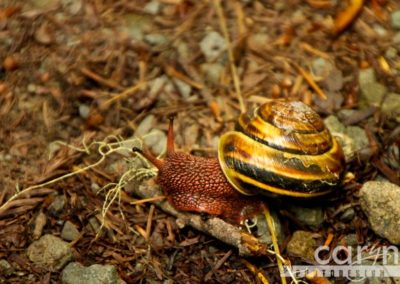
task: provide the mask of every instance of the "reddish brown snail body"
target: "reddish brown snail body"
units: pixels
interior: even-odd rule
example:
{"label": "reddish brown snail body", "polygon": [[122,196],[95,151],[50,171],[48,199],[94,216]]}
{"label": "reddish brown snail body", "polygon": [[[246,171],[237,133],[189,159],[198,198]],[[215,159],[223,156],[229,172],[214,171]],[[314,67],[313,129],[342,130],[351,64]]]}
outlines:
{"label": "reddish brown snail body", "polygon": [[238,223],[252,217],[262,209],[262,202],[256,194],[260,194],[306,198],[316,197],[330,194],[341,182],[345,169],[343,152],[335,139],[330,133],[317,113],[301,102],[271,101],[250,112],[239,116],[237,131],[230,131],[221,136],[218,149],[218,158],[208,158],[198,157],[174,151],[173,122],[171,118],[168,133],[166,157],[162,160],[157,159],[147,152],[141,153],[159,169],[158,180],[170,202],[177,210],[205,213],[220,216],[233,222]]}

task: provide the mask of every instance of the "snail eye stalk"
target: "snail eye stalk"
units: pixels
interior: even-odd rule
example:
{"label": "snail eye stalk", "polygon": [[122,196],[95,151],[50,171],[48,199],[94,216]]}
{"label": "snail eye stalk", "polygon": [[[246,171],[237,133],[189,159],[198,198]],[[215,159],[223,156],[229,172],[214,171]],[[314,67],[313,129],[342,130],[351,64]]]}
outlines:
{"label": "snail eye stalk", "polygon": [[160,170],[162,167],[164,163],[162,160],[156,158],[153,154],[146,150],[142,150],[136,147],[135,147],[131,149],[133,152],[138,153],[148,160],[149,161],[156,167]]}

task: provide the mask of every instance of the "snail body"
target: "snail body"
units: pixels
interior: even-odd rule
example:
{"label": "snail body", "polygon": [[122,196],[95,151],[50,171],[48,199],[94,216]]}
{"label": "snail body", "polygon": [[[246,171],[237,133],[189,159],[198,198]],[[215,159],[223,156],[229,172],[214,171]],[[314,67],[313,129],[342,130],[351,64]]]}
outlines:
{"label": "snail body", "polygon": [[309,198],[321,196],[331,193],[341,182],[345,168],[343,152],[335,139],[330,133],[317,113],[301,102],[271,101],[250,112],[239,117],[236,131],[230,131],[221,136],[218,149],[218,158],[204,158],[174,151],[173,123],[171,119],[168,132],[167,153],[164,160],[157,159],[147,152],[141,153],[159,169],[157,180],[164,190],[170,203],[178,210],[207,213],[211,215],[217,215],[236,223],[240,223],[258,213],[263,206],[258,194],[285,196],[300,198]]}

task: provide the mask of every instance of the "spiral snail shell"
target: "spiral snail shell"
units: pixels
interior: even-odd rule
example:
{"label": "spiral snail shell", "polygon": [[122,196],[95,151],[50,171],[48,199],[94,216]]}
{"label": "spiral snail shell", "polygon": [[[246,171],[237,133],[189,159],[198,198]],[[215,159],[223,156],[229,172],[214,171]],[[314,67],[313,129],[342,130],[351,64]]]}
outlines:
{"label": "spiral snail shell", "polygon": [[262,210],[262,201],[254,195],[260,193],[269,195],[288,196],[298,198],[307,198],[321,196],[332,192],[341,182],[345,168],[344,157],[340,145],[330,133],[317,113],[301,102],[271,101],[250,112],[239,117],[236,131],[229,131],[220,138],[218,150],[218,158],[208,158],[198,157],[174,151],[173,123],[171,118],[168,133],[166,157],[161,161],[145,151],[141,153],[159,169],[157,180],[166,194],[170,203],[178,210],[207,213],[213,215],[219,215],[238,224]]}
{"label": "spiral snail shell", "polygon": [[234,188],[246,195],[253,195],[257,193],[267,193],[306,198],[320,196],[331,192],[341,181],[344,171],[344,157],[340,145],[331,135],[318,114],[309,107],[301,102],[271,101],[261,106],[250,113],[242,114],[238,121],[237,131],[231,131],[224,134],[220,139],[218,155],[221,166],[228,180]]}

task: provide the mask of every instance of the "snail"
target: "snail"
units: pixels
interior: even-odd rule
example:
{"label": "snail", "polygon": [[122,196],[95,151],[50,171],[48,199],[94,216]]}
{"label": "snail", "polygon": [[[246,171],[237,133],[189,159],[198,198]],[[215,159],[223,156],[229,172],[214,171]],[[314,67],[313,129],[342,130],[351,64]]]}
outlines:
{"label": "snail", "polygon": [[170,203],[178,210],[216,215],[235,223],[240,223],[260,212],[263,205],[259,194],[307,199],[326,195],[334,191],[341,183],[345,168],[344,157],[341,147],[325,126],[320,116],[303,102],[283,101],[274,100],[266,103],[247,113],[240,115],[235,131],[229,131],[221,136],[218,148],[218,158],[209,158],[199,157],[174,151],[173,119],[171,117],[168,132],[166,157],[161,161],[148,152],[135,149],[158,168],[157,182],[163,189]]}

